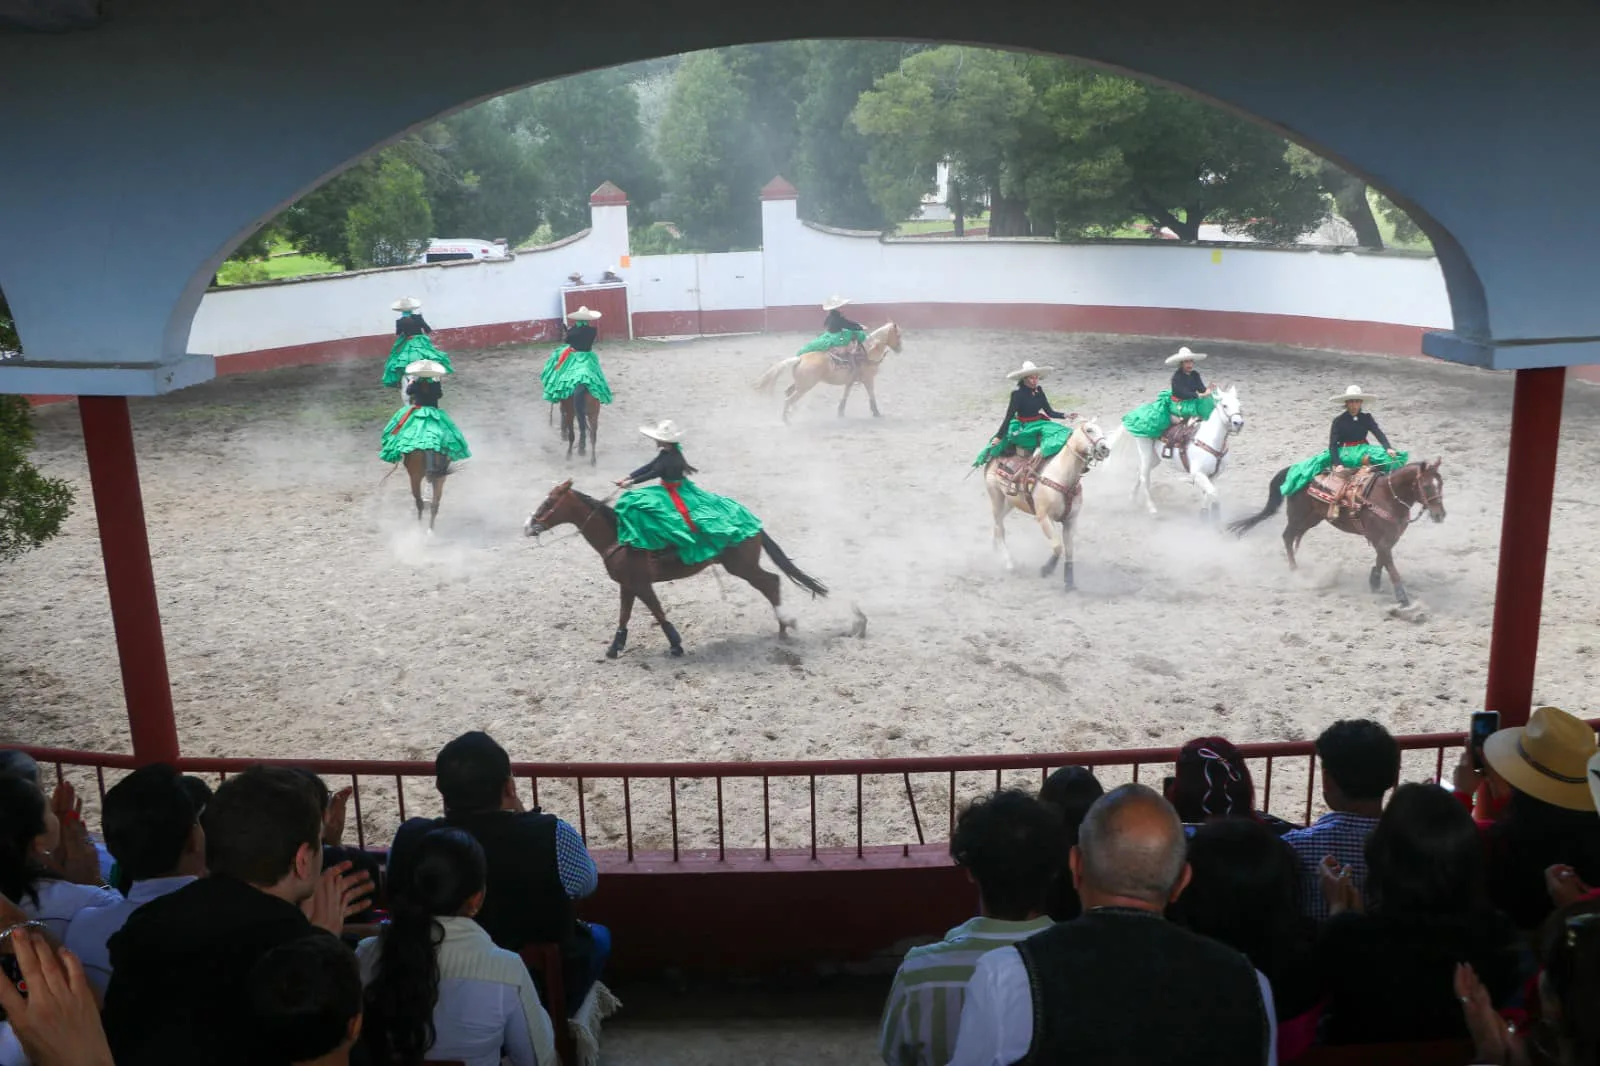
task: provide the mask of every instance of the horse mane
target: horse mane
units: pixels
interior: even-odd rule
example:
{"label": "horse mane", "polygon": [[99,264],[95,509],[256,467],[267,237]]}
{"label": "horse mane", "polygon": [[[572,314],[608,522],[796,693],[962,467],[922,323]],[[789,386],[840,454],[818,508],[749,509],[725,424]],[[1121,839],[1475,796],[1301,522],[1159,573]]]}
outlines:
{"label": "horse mane", "polygon": [[591,507],[591,509],[599,511],[610,517],[614,518],[615,514],[613,507],[603,501],[590,496],[574,487],[569,487],[569,493]]}

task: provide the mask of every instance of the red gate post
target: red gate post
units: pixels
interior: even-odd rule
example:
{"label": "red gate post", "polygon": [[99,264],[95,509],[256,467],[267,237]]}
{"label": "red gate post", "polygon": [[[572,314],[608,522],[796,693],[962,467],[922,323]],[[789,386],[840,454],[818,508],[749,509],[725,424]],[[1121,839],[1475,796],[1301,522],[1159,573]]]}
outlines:
{"label": "red gate post", "polygon": [[140,763],[177,761],[179,753],[168,670],[148,542],[127,397],[79,397],[79,406],[134,754]]}
{"label": "red gate post", "polygon": [[1502,726],[1525,725],[1531,709],[1552,501],[1557,459],[1566,367],[1521,368],[1516,375],[1489,662],[1485,709],[1499,711]]}

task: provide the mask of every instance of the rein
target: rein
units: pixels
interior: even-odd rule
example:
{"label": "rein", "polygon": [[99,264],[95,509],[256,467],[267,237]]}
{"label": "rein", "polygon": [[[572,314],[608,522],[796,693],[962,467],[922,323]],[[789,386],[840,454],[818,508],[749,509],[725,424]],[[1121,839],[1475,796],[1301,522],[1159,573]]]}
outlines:
{"label": "rein", "polygon": [[[589,507],[589,512],[583,520],[577,524],[573,532],[554,537],[548,542],[552,546],[582,535],[587,524],[613,499],[619,494],[620,489],[608,495],[604,500],[596,501],[588,498],[580,494],[576,494],[578,499]],[[540,547],[546,546],[546,542],[536,535],[535,540]]]}

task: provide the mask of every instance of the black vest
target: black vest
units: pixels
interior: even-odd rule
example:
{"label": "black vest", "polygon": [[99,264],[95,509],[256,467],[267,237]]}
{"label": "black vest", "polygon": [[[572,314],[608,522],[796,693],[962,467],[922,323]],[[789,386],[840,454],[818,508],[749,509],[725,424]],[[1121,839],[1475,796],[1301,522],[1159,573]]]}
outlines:
{"label": "black vest", "polygon": [[1267,1062],[1270,1030],[1255,970],[1242,954],[1145,911],[1095,910],[1016,943],[1029,975],[1034,1011],[1033,1041],[1021,1063],[1031,1066],[1245,1066]]}
{"label": "black vest", "polygon": [[398,829],[389,859],[389,885],[392,894],[405,884],[414,847],[429,830],[445,827],[459,828],[471,834],[484,850],[486,862],[486,895],[476,919],[497,946],[515,952],[535,942],[553,942],[562,945],[566,987],[570,990],[585,986],[592,943],[587,928],[576,921],[573,906],[560,879],[556,847],[556,817],[536,810],[525,812],[491,811],[447,816],[440,819],[410,819]]}

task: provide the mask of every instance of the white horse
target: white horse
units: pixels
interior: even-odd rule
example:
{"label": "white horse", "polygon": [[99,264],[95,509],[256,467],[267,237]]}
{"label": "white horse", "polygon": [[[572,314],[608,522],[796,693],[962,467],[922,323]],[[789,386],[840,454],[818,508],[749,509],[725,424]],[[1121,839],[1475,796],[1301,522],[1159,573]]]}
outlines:
{"label": "white horse", "polygon": [[1052,557],[1041,567],[1040,577],[1049,576],[1059,563],[1063,564],[1064,589],[1075,589],[1072,538],[1082,494],[1080,480],[1094,464],[1110,455],[1110,448],[1097,422],[1091,419],[1075,426],[1065,446],[1044,465],[1030,491],[1020,490],[1010,495],[999,469],[1000,459],[991,460],[984,468],[985,484],[993,512],[994,542],[1002,554],[1007,571],[1014,571],[1014,563],[1006,543],[1004,521],[1011,508],[1034,517],[1052,546]]}
{"label": "white horse", "polygon": [[[1219,388],[1215,394],[1215,405],[1210,416],[1198,427],[1190,443],[1166,458],[1177,467],[1181,478],[1199,487],[1203,494],[1203,515],[1208,518],[1220,518],[1220,502],[1214,481],[1225,467],[1231,436],[1243,430],[1245,424],[1236,386],[1228,385]],[[1151,515],[1158,513],[1150,492],[1151,471],[1162,462],[1162,445],[1159,438],[1133,438],[1140,468],[1131,494],[1136,499],[1142,490],[1144,502]],[[1112,446],[1119,443],[1126,429],[1119,425],[1111,437]]]}

